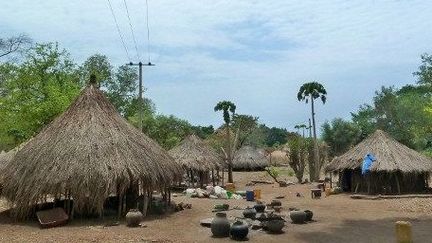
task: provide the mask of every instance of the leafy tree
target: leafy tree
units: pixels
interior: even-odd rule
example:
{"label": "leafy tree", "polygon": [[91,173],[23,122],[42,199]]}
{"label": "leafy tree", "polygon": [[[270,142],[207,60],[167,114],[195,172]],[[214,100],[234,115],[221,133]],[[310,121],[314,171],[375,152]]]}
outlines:
{"label": "leafy tree", "polygon": [[292,168],[299,183],[303,182],[303,177],[307,160],[308,150],[308,143],[310,143],[310,139],[306,139],[297,135],[293,137],[288,141],[289,151],[289,164],[291,168]]}
{"label": "leafy tree", "polygon": [[46,44],[37,44],[27,52],[22,63],[20,64],[5,63],[0,65],[2,94],[0,102],[0,113],[2,117],[0,124],[0,137],[9,137],[13,141],[13,145],[20,143],[32,136],[39,131],[41,127],[47,124],[55,117],[66,109],[79,93],[80,88],[75,70],[75,65],[66,51],[59,48],[58,44],[54,43],[48,43]]}
{"label": "leafy tree", "polygon": [[413,73],[414,76],[417,76],[418,80],[418,84],[432,86],[432,56],[426,53],[422,55],[421,56],[421,65],[419,66],[419,70]]}
{"label": "leafy tree", "polygon": [[359,127],[352,122],[346,121],[340,118],[336,118],[330,122],[325,122],[322,127],[322,139],[328,144],[329,148],[329,152],[331,157],[338,156],[344,153],[354,145],[360,140],[361,132]]}
{"label": "leafy tree", "polygon": [[228,182],[231,183],[233,182],[232,165],[232,151],[231,144],[230,129],[230,125],[233,117],[235,113],[236,108],[235,104],[229,101],[222,101],[218,103],[217,103],[215,107],[214,106],[214,111],[222,111],[226,129],[227,153],[228,175]]}
{"label": "leafy tree", "polygon": [[214,134],[215,130],[213,126],[211,125],[209,126],[192,126],[192,129],[194,133],[202,139],[206,139],[213,134]]}
{"label": "leafy tree", "polygon": [[[313,163],[315,165],[309,166],[314,169],[309,172],[313,181],[317,181],[319,179],[319,175],[320,171],[316,170],[318,169],[316,165],[319,163],[319,155],[317,137],[316,132],[315,113],[315,109],[314,100],[320,98],[323,103],[326,103],[326,98],[327,92],[323,85],[317,82],[310,82],[302,85],[299,90],[297,97],[299,101],[306,101],[307,104],[310,99],[311,103],[311,112],[314,140],[314,159]],[[308,162],[311,163],[311,161]]]}
{"label": "leafy tree", "polygon": [[254,117],[249,115],[246,115],[234,114],[232,118],[232,127],[234,131],[235,129],[235,137],[233,149],[237,149],[248,143],[247,142],[249,137],[252,133],[258,126],[258,117]]}

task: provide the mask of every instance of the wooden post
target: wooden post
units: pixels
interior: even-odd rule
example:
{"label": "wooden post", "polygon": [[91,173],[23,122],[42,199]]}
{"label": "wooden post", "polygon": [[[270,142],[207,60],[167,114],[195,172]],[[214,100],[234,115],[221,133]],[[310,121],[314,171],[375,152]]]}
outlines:
{"label": "wooden post", "polygon": [[144,198],[143,207],[143,217],[146,217],[148,208],[149,201],[148,194],[147,192],[143,194]]}
{"label": "wooden post", "polygon": [[214,175],[215,177],[214,172],[214,171],[212,168],[211,172],[212,180],[212,185],[215,186],[215,180]]}
{"label": "wooden post", "polygon": [[401,190],[399,180],[397,173],[396,171],[395,177],[397,186],[398,194],[401,194]]}

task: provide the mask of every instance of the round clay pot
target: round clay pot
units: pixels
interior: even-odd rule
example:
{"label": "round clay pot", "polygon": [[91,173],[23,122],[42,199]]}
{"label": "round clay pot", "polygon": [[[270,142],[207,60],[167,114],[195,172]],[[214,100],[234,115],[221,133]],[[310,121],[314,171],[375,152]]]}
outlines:
{"label": "round clay pot", "polygon": [[211,224],[211,231],[214,237],[228,237],[230,232],[230,224],[227,218],[225,213],[218,212],[220,213],[216,213],[216,215],[212,221]]}
{"label": "round clay pot", "polygon": [[257,220],[262,222],[267,220],[267,216],[266,213],[260,213],[256,215],[256,220]]}
{"label": "round clay pot", "polygon": [[254,207],[256,211],[256,212],[261,213],[263,213],[265,210],[266,206],[262,203],[258,203],[254,205]]}
{"label": "round clay pot", "polygon": [[280,200],[272,200],[271,205],[272,206],[282,206],[282,204]]}
{"label": "round clay pot", "polygon": [[304,211],[306,215],[306,221],[312,221],[313,216],[313,212],[309,210],[306,210]]}
{"label": "round clay pot", "polygon": [[306,217],[306,213],[303,211],[291,211],[290,213],[290,217],[293,223],[297,224],[301,224],[305,223]]}
{"label": "round clay pot", "polygon": [[249,232],[248,225],[244,223],[241,221],[237,221],[233,223],[230,229],[230,234],[233,239],[237,240],[241,240],[245,239]]}
{"label": "round clay pot", "polygon": [[143,218],[143,214],[137,209],[132,209],[126,214],[126,218],[127,226],[130,227],[138,227],[141,222]]}
{"label": "round clay pot", "polygon": [[243,216],[246,218],[254,219],[256,217],[257,211],[253,208],[247,207],[243,212]]}
{"label": "round clay pot", "polygon": [[282,229],[285,225],[285,223],[283,219],[279,219],[275,218],[276,219],[272,219],[266,222],[266,230],[271,233],[278,233],[282,232]]}

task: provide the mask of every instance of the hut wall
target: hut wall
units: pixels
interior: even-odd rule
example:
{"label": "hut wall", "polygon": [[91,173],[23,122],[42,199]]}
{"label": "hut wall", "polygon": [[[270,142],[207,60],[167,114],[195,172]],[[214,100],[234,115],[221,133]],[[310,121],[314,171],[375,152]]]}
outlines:
{"label": "hut wall", "polygon": [[405,194],[414,193],[422,193],[426,191],[428,187],[428,181],[429,173],[401,173],[400,171],[394,172],[372,172],[366,175],[362,175],[360,169],[356,169],[354,170],[344,170],[340,173],[339,182],[343,191],[348,192],[360,193],[379,194],[392,194],[407,193]]}

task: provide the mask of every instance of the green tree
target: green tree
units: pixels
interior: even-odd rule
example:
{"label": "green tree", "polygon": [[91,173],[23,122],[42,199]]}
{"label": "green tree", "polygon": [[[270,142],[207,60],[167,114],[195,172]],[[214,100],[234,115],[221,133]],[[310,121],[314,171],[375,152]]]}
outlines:
{"label": "green tree", "polygon": [[31,38],[24,34],[20,34],[20,35],[7,38],[0,38],[0,58],[3,58],[7,56],[11,56],[16,53],[21,54],[25,52],[30,46],[32,42]]}
{"label": "green tree", "polygon": [[353,122],[346,121],[340,118],[336,118],[330,122],[332,123],[326,122],[322,125],[322,139],[326,142],[329,147],[329,152],[331,157],[338,156],[344,153],[354,145],[360,140],[361,134],[360,128],[356,126]]}
{"label": "green tree", "polygon": [[425,52],[422,56],[421,54],[421,65],[419,66],[419,70],[412,74],[418,78],[418,84],[432,86],[432,55],[430,55],[426,53]]}
{"label": "green tree", "polygon": [[[319,164],[319,151],[316,132],[315,111],[315,107],[314,100],[320,98],[323,103],[326,103],[327,92],[323,85],[317,82],[310,82],[302,85],[299,90],[297,97],[299,101],[306,101],[307,104],[310,99],[311,103],[311,112],[314,141],[314,159],[313,163],[315,165],[310,166],[314,171],[309,171],[311,179],[311,181],[316,181],[319,179],[319,175],[320,171],[317,170],[317,166],[315,166]],[[308,162],[311,163],[311,161]]]}
{"label": "green tree", "polygon": [[229,101],[219,101],[214,108],[214,112],[221,111],[223,112],[223,119],[225,123],[226,130],[226,134],[227,138],[226,137],[227,144],[226,151],[227,155],[228,173],[228,181],[229,183],[233,183],[232,165],[232,150],[231,146],[230,125],[233,117],[235,113],[236,108],[235,104]]}
{"label": "green tree", "polygon": [[13,145],[20,143],[32,136],[59,114],[63,112],[75,98],[78,94],[80,89],[75,65],[67,52],[59,47],[57,43],[49,43],[45,44],[37,44],[25,53],[23,62],[18,64],[6,63],[0,65],[2,94],[0,102],[0,113],[2,117],[0,124],[0,137],[9,137],[8,141],[12,141]]}

